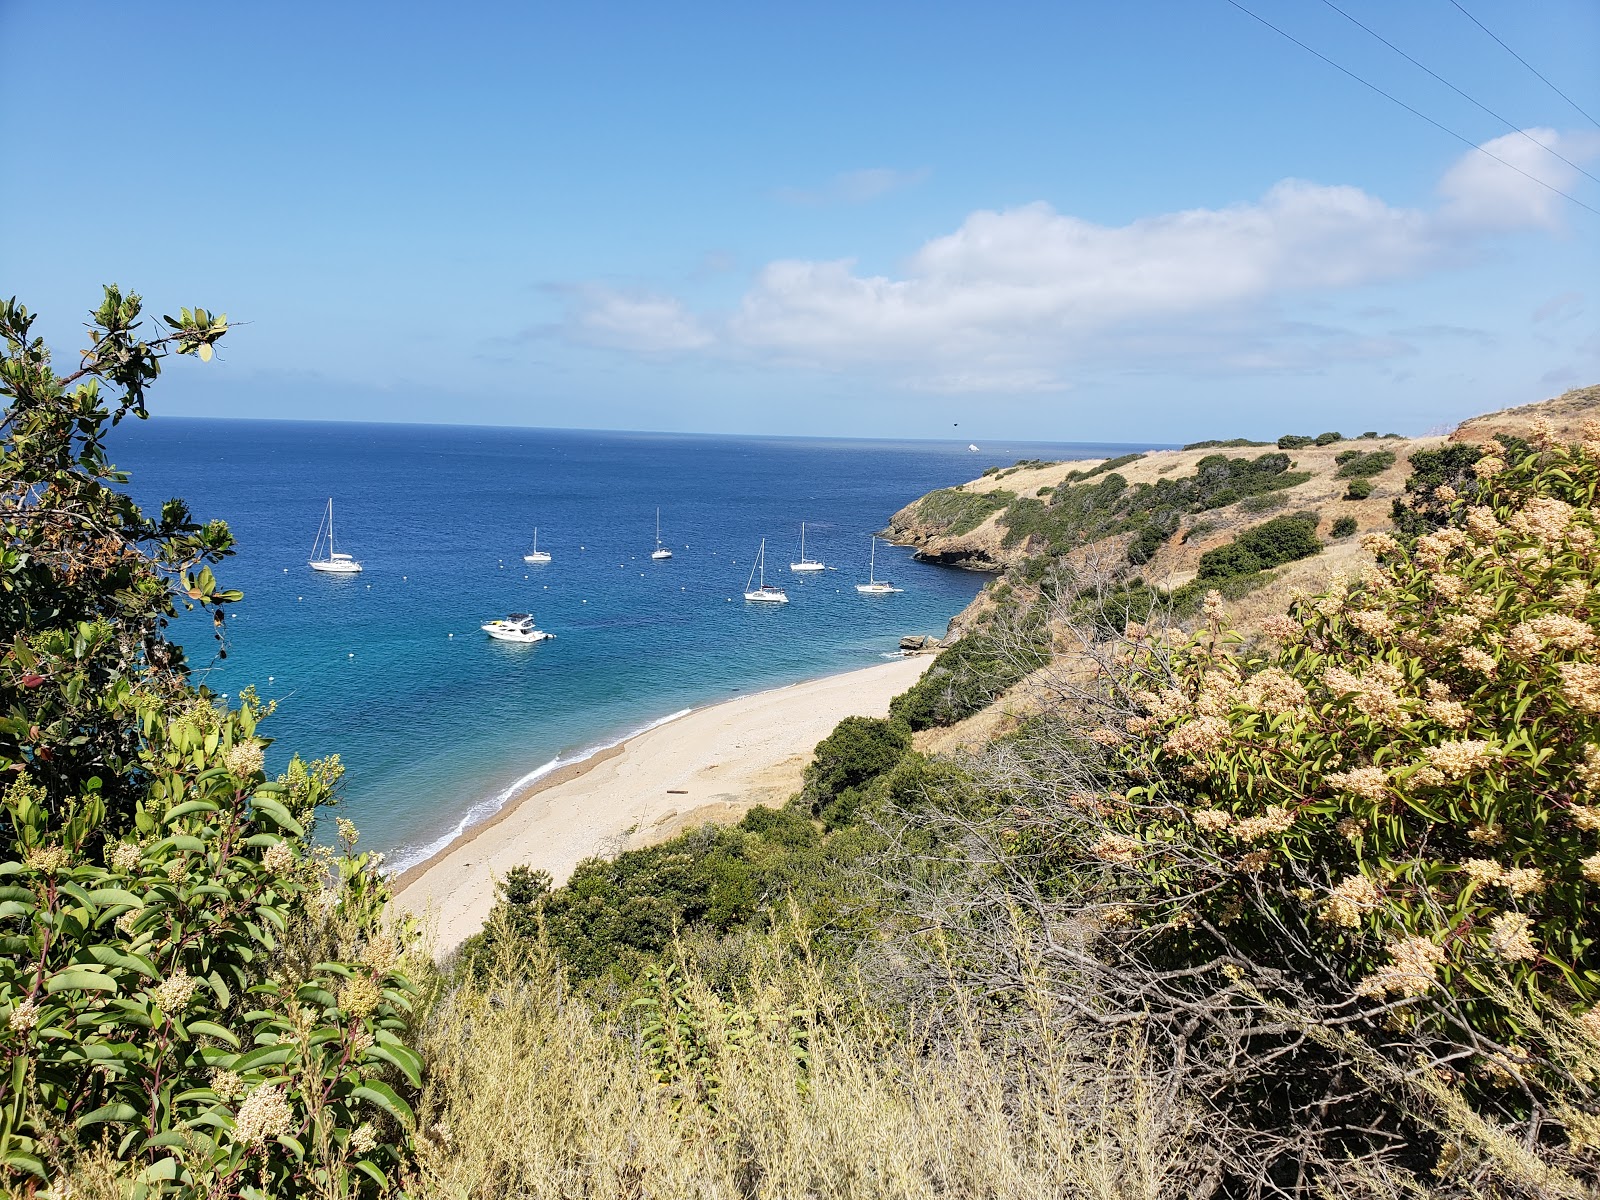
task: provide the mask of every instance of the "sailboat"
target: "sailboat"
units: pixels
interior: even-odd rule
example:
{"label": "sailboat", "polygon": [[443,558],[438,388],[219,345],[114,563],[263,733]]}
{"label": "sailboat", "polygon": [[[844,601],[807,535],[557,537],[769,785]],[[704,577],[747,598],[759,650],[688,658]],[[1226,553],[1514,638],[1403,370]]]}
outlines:
{"label": "sailboat", "polygon": [[[788,597],[783,589],[774,585],[767,585],[764,581],[764,561],[765,539],[762,539],[756,560],[751,570],[744,596],[747,601],[774,603],[788,603]],[[759,572],[759,584],[752,588],[758,577]]]}
{"label": "sailboat", "polygon": [[656,548],[651,555],[652,560],[664,560],[672,558],[672,552],[662,542],[660,532],[660,510],[658,506],[656,517]]}
{"label": "sailboat", "polygon": [[551,555],[547,552],[541,552],[538,548],[538,528],[534,526],[533,537],[533,546],[530,552],[523,556],[524,561],[531,564],[550,563]]}
{"label": "sailboat", "polygon": [[[312,569],[320,572],[340,574],[356,574],[363,570],[362,565],[349,554],[334,552],[333,502],[330,496],[325,513],[316,535],[308,564]],[[318,558],[319,549],[324,550],[324,557]],[[324,549],[324,536],[327,543]]]}
{"label": "sailboat", "polygon": [[792,572],[818,572],[826,570],[826,564],[819,561],[807,560],[805,552],[805,523],[802,522],[801,529],[800,552],[800,558],[798,562],[791,562],[790,566]]}
{"label": "sailboat", "polygon": [[875,551],[876,539],[875,534],[872,538],[871,554],[869,561],[869,582],[856,585],[857,593],[876,595],[899,593],[904,591],[887,580],[878,581],[875,576]]}

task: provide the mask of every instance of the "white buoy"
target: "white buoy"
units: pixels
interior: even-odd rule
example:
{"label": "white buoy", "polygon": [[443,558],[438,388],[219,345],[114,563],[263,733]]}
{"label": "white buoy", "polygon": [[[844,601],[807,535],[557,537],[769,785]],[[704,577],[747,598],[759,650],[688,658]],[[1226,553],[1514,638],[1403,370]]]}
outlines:
{"label": "white buoy", "polygon": [[448,638],[453,638],[454,635],[453,632],[447,635]]}
{"label": "white buoy", "polygon": [[288,568],[283,568],[283,573],[288,573]]}
{"label": "white buoy", "polygon": [[585,604],[589,603],[587,599],[583,599],[581,602]]}
{"label": "white buoy", "polygon": [[354,652],[350,652],[347,656],[347,657],[352,658],[354,657]]}
{"label": "white buoy", "polygon": [[303,596],[297,596],[297,601],[303,602]]}
{"label": "white buoy", "polygon": [[275,678],[275,677],[269,675],[268,679],[269,683],[274,682]]}

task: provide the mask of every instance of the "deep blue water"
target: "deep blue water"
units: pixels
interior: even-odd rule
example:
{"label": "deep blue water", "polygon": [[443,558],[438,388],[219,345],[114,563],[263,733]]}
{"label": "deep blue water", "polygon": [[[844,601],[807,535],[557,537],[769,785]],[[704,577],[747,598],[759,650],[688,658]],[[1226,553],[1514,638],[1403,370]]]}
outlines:
{"label": "deep blue water", "polygon": [[[491,428],[157,418],[118,429],[112,450],[141,503],[182,495],[200,519],[227,519],[241,548],[217,573],[222,584],[246,593],[227,625],[228,658],[218,662],[208,627],[179,634],[212,689],[229,695],[250,682],[281,707],[262,732],[275,738],[268,769],[279,769],[292,750],[309,757],[338,752],[348,767],[342,812],[401,867],[492,808],[520,778],[684,709],[880,661],[908,633],[939,633],[982,585],[983,576],[910,562],[910,551],[878,544],[878,572],[906,589],[888,597],[861,597],[852,585],[866,578],[869,537],[895,510],[926,491],[970,479],[990,463],[1124,453],[1130,446],[1004,444],[973,454],[961,443],[754,438]],[[352,578],[317,574],[305,564],[328,497],[334,497],[340,551],[356,554],[366,569]],[[478,629],[482,621],[529,609],[557,639],[529,646],[493,642]],[[762,537],[768,540],[768,580],[788,588],[788,606],[750,605],[740,595]],[[838,568],[814,576],[791,574],[801,520],[807,523],[807,554]],[[653,563],[656,505],[673,560]],[[551,564],[523,564],[534,525]]]}

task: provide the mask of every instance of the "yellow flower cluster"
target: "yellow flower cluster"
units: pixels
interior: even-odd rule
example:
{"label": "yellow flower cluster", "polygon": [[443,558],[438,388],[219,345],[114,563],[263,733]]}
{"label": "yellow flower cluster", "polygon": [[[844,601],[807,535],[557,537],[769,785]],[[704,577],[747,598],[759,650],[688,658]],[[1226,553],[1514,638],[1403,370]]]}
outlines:
{"label": "yellow flower cluster", "polygon": [[178,1013],[185,1009],[200,985],[200,981],[179,968],[151,992],[151,997],[162,1010],[168,1013]]}
{"label": "yellow flower cluster", "polygon": [[35,1000],[29,998],[21,1001],[13,1007],[8,1015],[8,1028],[17,1033],[25,1033],[34,1028],[38,1021],[40,1006]]}
{"label": "yellow flower cluster", "polygon": [[1552,549],[1560,546],[1572,522],[1575,511],[1572,506],[1554,497],[1538,496],[1532,498],[1508,520],[1507,527],[1521,536],[1535,540]]}
{"label": "yellow flower cluster", "polygon": [[1575,773],[1582,784],[1592,790],[1600,790],[1600,746],[1593,743],[1586,743],[1583,748],[1584,762],[1576,766]]}
{"label": "yellow flower cluster", "polygon": [[277,1085],[263,1085],[251,1092],[240,1107],[235,1122],[235,1140],[248,1147],[264,1144],[268,1141],[288,1134],[293,1127],[293,1111],[284,1096],[282,1088]]}
{"label": "yellow flower cluster", "polygon": [[1335,790],[1351,793],[1373,801],[1383,800],[1388,794],[1388,773],[1382,768],[1373,766],[1358,768],[1325,776],[1324,782]]}
{"label": "yellow flower cluster", "polygon": [[1283,806],[1268,805],[1264,813],[1240,820],[1233,826],[1233,834],[1242,841],[1251,842],[1284,832],[1292,825],[1295,815]]}
{"label": "yellow flower cluster", "polygon": [[1421,996],[1437,984],[1437,969],[1446,961],[1443,950],[1424,937],[1410,936],[1391,945],[1391,961],[1366,977],[1358,987],[1358,994],[1370,996],[1387,996],[1393,994],[1409,997]]}
{"label": "yellow flower cluster", "polygon": [[1191,819],[1195,826],[1202,831],[1214,833],[1227,828],[1233,821],[1232,815],[1224,810],[1214,809],[1199,809],[1191,813]]}
{"label": "yellow flower cluster", "polygon": [[1398,691],[1404,681],[1398,669],[1386,662],[1378,661],[1370,664],[1365,676],[1358,676],[1341,667],[1331,665],[1323,673],[1323,681],[1330,691],[1340,695],[1350,695],[1358,711],[1385,727],[1396,728],[1407,722]]}
{"label": "yellow flower cluster", "polygon": [[1102,746],[1109,747],[1114,747],[1121,744],[1125,741],[1125,736],[1118,731],[1108,728],[1098,728],[1089,732],[1086,736],[1088,740]]}
{"label": "yellow flower cluster", "polygon": [[137,844],[126,842],[119,842],[114,847],[111,854],[111,863],[114,869],[124,872],[132,872],[138,870],[141,864],[141,849]]}
{"label": "yellow flower cluster", "polygon": [[382,1000],[381,991],[377,983],[370,975],[358,974],[347,980],[339,992],[338,1000],[340,1008],[356,1017],[365,1017],[374,1011]]}
{"label": "yellow flower cluster", "polygon": [[1581,860],[1581,868],[1585,879],[1592,883],[1600,883],[1600,853],[1596,853]]}
{"label": "yellow flower cluster", "polygon": [[228,1101],[233,1100],[244,1094],[244,1080],[236,1072],[220,1069],[213,1070],[210,1079],[210,1088],[221,1100]]}
{"label": "yellow flower cluster", "polygon": [[1243,685],[1241,698],[1248,707],[1276,715],[1290,715],[1304,708],[1308,701],[1308,695],[1302,684],[1287,672],[1277,667],[1271,667],[1252,676]]}
{"label": "yellow flower cluster", "polygon": [[1488,859],[1469,859],[1461,864],[1460,870],[1475,884],[1482,887],[1503,886],[1516,898],[1542,893],[1546,885],[1545,877],[1538,869],[1533,867],[1509,868]]}
{"label": "yellow flower cluster", "polygon": [[1560,664],[1558,668],[1562,683],[1563,694],[1572,706],[1583,712],[1600,715],[1600,665],[1580,662]]}
{"label": "yellow flower cluster", "polygon": [[1424,753],[1430,764],[1450,779],[1460,779],[1487,766],[1497,758],[1499,751],[1493,744],[1480,740],[1462,739],[1424,748]]}
{"label": "yellow flower cluster", "polygon": [[27,867],[45,874],[53,875],[64,869],[70,863],[70,854],[64,846],[55,845],[30,848],[26,853],[25,860]]}
{"label": "yellow flower cluster", "polygon": [[1227,721],[1217,716],[1203,716],[1181,725],[1170,733],[1163,746],[1167,754],[1176,757],[1197,757],[1226,745],[1233,740],[1232,730]]}
{"label": "yellow flower cluster", "polygon": [[244,781],[252,779],[263,770],[264,754],[263,749],[259,743],[252,739],[235,743],[224,753],[224,763],[229,772],[237,779]]}
{"label": "yellow flower cluster", "polygon": [[1341,881],[1330,893],[1322,909],[1322,918],[1325,922],[1345,928],[1359,927],[1363,913],[1374,908],[1380,903],[1381,895],[1376,886],[1364,875],[1354,874]]}
{"label": "yellow flower cluster", "polygon": [[262,862],[264,868],[273,875],[282,875],[292,868],[295,862],[295,855],[291,847],[286,842],[278,842],[269,847],[263,855]]}
{"label": "yellow flower cluster", "polygon": [[1118,863],[1132,862],[1138,855],[1143,845],[1135,838],[1113,833],[1109,833],[1104,835],[1090,847],[1090,851],[1095,857],[1107,862]]}
{"label": "yellow flower cluster", "polygon": [[1523,913],[1507,912],[1499,915],[1490,922],[1489,944],[1497,955],[1507,961],[1531,960],[1537,957],[1537,950],[1531,936],[1532,921]]}

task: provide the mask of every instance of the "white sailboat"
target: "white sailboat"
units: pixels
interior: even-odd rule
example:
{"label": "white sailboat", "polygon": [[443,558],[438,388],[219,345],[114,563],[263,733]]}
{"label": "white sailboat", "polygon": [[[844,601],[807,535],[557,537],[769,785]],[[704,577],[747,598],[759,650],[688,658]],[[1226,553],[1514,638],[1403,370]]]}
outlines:
{"label": "white sailboat", "polygon": [[904,589],[897,587],[891,582],[887,580],[878,581],[875,576],[875,551],[876,539],[875,534],[872,538],[871,552],[869,560],[869,582],[855,586],[858,593],[873,595],[879,595],[903,592]]}
{"label": "white sailboat", "polygon": [[[325,513],[316,535],[308,564],[313,570],[326,573],[345,574],[361,573],[363,565],[350,554],[336,552],[334,548],[333,513],[333,502],[330,496]],[[319,550],[324,553],[319,559]]]}
{"label": "white sailboat", "polygon": [[651,555],[652,560],[664,560],[672,558],[672,551],[663,545],[660,533],[660,510],[658,506],[656,517],[656,548]]}
{"label": "white sailboat", "polygon": [[788,603],[788,597],[783,589],[775,585],[767,585],[764,581],[764,561],[765,539],[762,539],[755,563],[752,567],[744,595],[746,601],[772,603]]}
{"label": "white sailboat", "polygon": [[790,567],[792,572],[819,572],[827,569],[826,564],[819,561],[807,560],[805,552],[805,523],[802,522],[801,529],[800,552],[800,560],[796,562],[791,562]]}
{"label": "white sailboat", "polygon": [[552,559],[548,552],[541,552],[538,548],[538,528],[534,526],[533,537],[533,545],[531,551],[523,556],[524,561],[531,564],[549,563]]}

